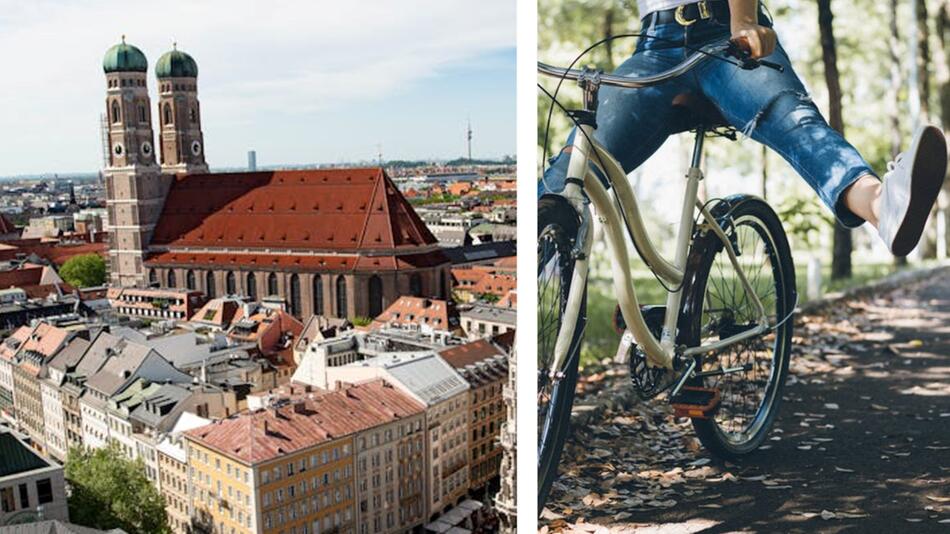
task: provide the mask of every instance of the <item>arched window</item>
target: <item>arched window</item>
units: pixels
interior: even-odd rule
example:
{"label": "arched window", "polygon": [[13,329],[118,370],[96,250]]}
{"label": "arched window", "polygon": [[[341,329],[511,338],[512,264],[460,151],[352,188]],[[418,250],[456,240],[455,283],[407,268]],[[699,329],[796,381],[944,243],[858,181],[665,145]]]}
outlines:
{"label": "arched window", "polygon": [[448,294],[446,290],[446,276],[444,272],[439,272],[439,285],[440,289],[439,294],[440,298],[446,299],[448,298]]}
{"label": "arched window", "polygon": [[410,286],[409,290],[411,295],[417,297],[422,297],[422,280],[421,276],[417,273],[413,273],[410,277]]}
{"label": "arched window", "polygon": [[257,295],[256,278],[253,272],[248,274],[246,280],[246,292],[248,297],[253,301],[257,301]]}
{"label": "arched window", "polygon": [[207,271],[205,278],[205,286],[206,288],[205,293],[208,298],[211,299],[215,298],[216,294],[215,281],[214,275],[212,271]]}
{"label": "arched window", "polygon": [[301,302],[300,295],[300,290],[299,277],[297,274],[293,274],[290,279],[290,313],[295,316],[300,316],[301,312],[300,306]]}
{"label": "arched window", "polygon": [[159,285],[158,275],[156,270],[153,269],[149,271],[149,286],[152,287],[158,287]]}
{"label": "arched window", "polygon": [[313,314],[318,315],[324,315],[323,285],[321,276],[318,274],[314,276],[312,283],[313,297]]}
{"label": "arched window", "polygon": [[139,117],[139,122],[143,124],[147,123],[146,111],[145,106],[140,104],[138,107]]}
{"label": "arched window", "polygon": [[190,110],[190,120],[192,123],[196,123],[198,119],[197,110],[194,106]]}
{"label": "arched window", "polygon": [[186,273],[186,285],[187,289],[192,290],[196,289],[196,283],[194,271],[188,270]]}
{"label": "arched window", "polygon": [[167,125],[172,123],[172,113],[170,105],[167,103],[165,103],[163,113],[164,119],[163,123]]}
{"label": "arched window", "polygon": [[370,317],[375,318],[381,314],[383,310],[383,300],[382,281],[378,275],[373,275],[369,280],[368,288],[369,302],[369,313]]}
{"label": "arched window", "polygon": [[112,123],[120,123],[120,107],[117,101],[112,101]]}
{"label": "arched window", "polygon": [[336,281],[336,316],[342,318],[347,318],[347,298],[346,281],[343,275],[339,275]]}
{"label": "arched window", "polygon": [[169,270],[167,274],[167,287],[170,288],[176,288],[176,276],[174,270]]}
{"label": "arched window", "polygon": [[234,295],[237,293],[236,286],[236,281],[235,276],[233,271],[229,271],[226,276],[226,293],[229,295]]}
{"label": "arched window", "polygon": [[278,286],[277,277],[275,273],[270,273],[267,280],[268,296],[275,296],[279,294],[278,290]]}

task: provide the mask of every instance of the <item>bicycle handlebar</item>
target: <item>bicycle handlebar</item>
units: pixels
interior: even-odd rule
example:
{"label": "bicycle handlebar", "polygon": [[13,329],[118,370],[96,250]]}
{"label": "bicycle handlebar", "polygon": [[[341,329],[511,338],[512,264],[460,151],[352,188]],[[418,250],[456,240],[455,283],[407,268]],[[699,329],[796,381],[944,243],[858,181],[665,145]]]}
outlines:
{"label": "bicycle handlebar", "polygon": [[727,41],[706,46],[696,51],[680,64],[665,71],[652,75],[637,77],[601,73],[597,71],[561,68],[538,62],[538,72],[545,75],[563,79],[576,80],[596,78],[600,84],[624,88],[636,89],[653,86],[684,74],[711,56],[721,55],[736,58],[739,62],[738,67],[748,70],[763,66],[782,72],[784,71],[784,66],[771,62],[752,58],[747,51],[732,41]]}

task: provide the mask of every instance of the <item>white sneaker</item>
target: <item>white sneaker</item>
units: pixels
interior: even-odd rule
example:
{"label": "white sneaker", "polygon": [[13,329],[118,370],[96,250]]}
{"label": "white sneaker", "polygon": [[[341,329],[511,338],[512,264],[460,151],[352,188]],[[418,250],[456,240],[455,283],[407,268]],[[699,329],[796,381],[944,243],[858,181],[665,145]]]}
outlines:
{"label": "white sneaker", "polygon": [[878,232],[894,256],[906,256],[915,248],[920,239],[927,219],[941,189],[947,169],[947,144],[941,129],[931,125],[923,125],[916,131],[910,149],[898,155],[895,161],[888,163],[888,172],[884,175],[879,212]]}

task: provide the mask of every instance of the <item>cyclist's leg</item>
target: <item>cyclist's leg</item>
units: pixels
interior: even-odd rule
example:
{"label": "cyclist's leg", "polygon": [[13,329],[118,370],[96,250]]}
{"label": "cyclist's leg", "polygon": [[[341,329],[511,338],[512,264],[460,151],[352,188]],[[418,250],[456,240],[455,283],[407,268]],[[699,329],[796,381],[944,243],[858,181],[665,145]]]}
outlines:
{"label": "cyclist's leg", "polygon": [[785,51],[780,44],[768,60],[784,65],[784,72],[762,67],[747,71],[723,62],[708,62],[697,75],[704,94],[717,105],[724,116],[745,134],[765,144],[783,156],[808,183],[842,223],[848,227],[860,226],[865,221],[845,207],[842,196],[846,189],[864,175],[876,176],[870,166],[854,147],[838,132],[830,127],[814,104],[793,68]]}
{"label": "cyclist's leg", "polygon": [[[597,114],[597,129],[594,136],[619,162],[625,171],[630,172],[641,164],[660,147],[670,134],[669,126],[674,112],[671,106],[674,96],[688,90],[687,81],[679,78],[658,86],[640,89],[623,89],[601,86]],[[683,48],[652,49],[639,47],[633,55],[613,72],[623,75],[639,76],[657,73],[682,62],[684,58]],[[563,188],[575,130],[571,132],[565,147],[553,158],[538,185],[538,197],[547,192],[560,192]]]}

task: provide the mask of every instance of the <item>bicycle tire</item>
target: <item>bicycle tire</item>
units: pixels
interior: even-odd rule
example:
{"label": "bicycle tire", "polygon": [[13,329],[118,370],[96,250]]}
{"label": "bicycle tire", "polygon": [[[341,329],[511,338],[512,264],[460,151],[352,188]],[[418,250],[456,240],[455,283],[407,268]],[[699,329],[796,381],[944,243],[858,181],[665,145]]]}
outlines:
{"label": "bicycle tire", "polygon": [[[790,359],[794,309],[796,297],[794,265],[786,235],[778,216],[764,200],[748,195],[737,195],[717,204],[711,212],[727,232],[740,233],[739,227],[749,227],[762,239],[764,252],[768,255],[758,273],[768,266],[774,295],[770,305],[765,302],[767,313],[777,321],[785,320],[776,330],[748,340],[749,344],[761,340],[765,343],[771,336],[771,366],[761,401],[746,431],[738,432],[738,439],[724,428],[725,418],[721,413],[726,403],[747,402],[748,395],[724,396],[718,413],[714,417],[691,419],[694,429],[703,446],[715,455],[727,460],[737,461],[756,451],[766,438],[780,407]],[[714,325],[720,329],[720,339],[735,331],[726,327],[727,320],[720,318],[719,323],[704,324],[705,317],[711,317],[710,278],[717,259],[729,261],[722,242],[713,232],[696,233],[687,262],[683,303],[679,320],[679,342],[686,347],[698,346],[702,341],[703,329]],[[762,357],[752,349],[752,382]],[[691,385],[711,387],[712,377],[691,380]],[[734,345],[717,354],[715,364],[724,367],[723,352],[745,345]],[[718,310],[721,316],[732,316],[732,323],[736,322],[736,311]],[[725,378],[740,375],[748,377],[748,371],[719,377],[718,387]],[[697,356],[697,370],[703,369],[703,356]],[[750,278],[750,282],[758,289],[759,284]],[[743,382],[732,381],[744,388]],[[720,296],[719,300],[722,306],[725,299]],[[715,278],[711,286],[716,287]],[[755,264],[756,257],[749,264]]]}
{"label": "bicycle tire", "polygon": [[[559,382],[552,385],[546,412],[542,407],[545,387],[549,385],[548,373],[553,343],[542,321],[545,311],[545,294],[541,289],[542,274],[555,259],[559,265],[556,314],[553,318],[553,325],[559,325],[567,302],[575,261],[570,253],[579,229],[578,214],[563,197],[549,196],[539,200],[538,220],[538,338],[538,514],[542,511],[553,483],[557,477],[558,466],[565,442],[570,432],[570,419],[578,373],[580,343],[586,319],[586,288],[578,316],[570,351]],[[548,243],[554,245],[558,257],[546,257]],[[555,338],[558,328],[554,328],[553,334]]]}

